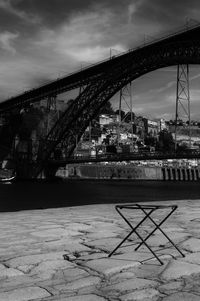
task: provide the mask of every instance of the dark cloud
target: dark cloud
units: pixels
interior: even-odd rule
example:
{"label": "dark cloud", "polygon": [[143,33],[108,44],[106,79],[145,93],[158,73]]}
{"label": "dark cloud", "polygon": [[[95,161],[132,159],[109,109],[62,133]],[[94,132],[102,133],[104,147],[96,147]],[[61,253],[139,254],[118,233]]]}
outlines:
{"label": "dark cloud", "polygon": [[135,15],[137,23],[143,21],[148,24],[150,22],[156,23],[165,28],[172,28],[177,25],[183,25],[187,19],[195,19],[200,22],[200,2],[197,0],[188,0],[184,1],[180,0],[154,0],[148,1],[150,0],[144,0],[146,1],[141,1],[141,5],[138,6],[137,14]]}
{"label": "dark cloud", "polygon": [[[144,42],[155,38],[184,25],[187,19],[196,19],[200,21],[200,2],[195,0],[90,0],[0,0],[0,100],[20,92],[65,75],[89,64],[109,57],[111,47],[114,54],[136,47]],[[158,116],[162,111],[161,106],[155,106],[162,98],[162,103],[171,104],[174,86],[172,82],[170,71],[160,75],[159,70],[133,83],[136,87],[136,94],[138,101],[138,112],[145,112],[145,102],[151,101],[152,105],[146,106],[151,112],[155,111]],[[197,91],[194,95],[197,99]],[[197,80],[199,76],[197,71]]]}
{"label": "dark cloud", "polygon": [[118,12],[124,9],[133,1],[129,0],[103,0],[99,1],[91,0],[35,0],[12,0],[12,5],[15,9],[26,12],[27,14],[32,15],[39,18],[43,24],[48,25],[46,26],[51,27],[57,26],[68,20],[73,16],[78,14],[83,13],[90,11],[94,11],[102,8],[107,9]]}

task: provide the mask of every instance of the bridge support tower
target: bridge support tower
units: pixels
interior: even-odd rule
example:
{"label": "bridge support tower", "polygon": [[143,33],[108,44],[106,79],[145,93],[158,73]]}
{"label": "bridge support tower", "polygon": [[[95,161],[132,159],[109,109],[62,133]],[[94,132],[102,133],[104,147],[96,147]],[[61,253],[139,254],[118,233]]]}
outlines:
{"label": "bridge support tower", "polygon": [[177,78],[176,99],[176,103],[175,124],[175,152],[177,149],[177,138],[179,122],[180,119],[186,120],[187,124],[188,124],[189,134],[189,144],[191,147],[191,128],[190,107],[190,98],[189,77],[189,65],[187,64],[177,65]]}
{"label": "bridge support tower", "polygon": [[[120,134],[120,126],[121,122],[123,122],[127,115],[128,114],[130,114],[131,133],[132,135],[132,149],[133,147],[133,131],[134,115],[133,111],[132,92],[132,82],[130,82],[130,83],[126,85],[120,90],[119,99],[119,107],[118,112],[119,110],[118,130],[118,144],[119,146]],[[123,116],[122,115],[122,107],[123,103],[124,103],[128,110],[128,113]]]}

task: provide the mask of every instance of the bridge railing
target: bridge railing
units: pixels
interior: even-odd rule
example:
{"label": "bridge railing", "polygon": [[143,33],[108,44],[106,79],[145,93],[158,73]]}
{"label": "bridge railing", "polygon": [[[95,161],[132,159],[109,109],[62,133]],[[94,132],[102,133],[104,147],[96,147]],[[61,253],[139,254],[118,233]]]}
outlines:
{"label": "bridge railing", "polygon": [[173,152],[164,152],[158,151],[154,152],[150,152],[120,153],[111,153],[101,154],[82,156],[77,156],[75,155],[65,160],[64,158],[59,160],[61,161],[72,162],[80,162],[78,161],[84,162],[107,161],[116,161],[147,160],[154,160],[175,159],[196,159],[194,158],[200,159],[200,150],[191,150],[193,151],[177,152],[179,153]]}
{"label": "bridge railing", "polygon": [[59,77],[56,79],[51,80],[42,84],[42,85],[36,87],[25,91],[14,96],[12,96],[4,101],[3,102],[3,103],[25,94],[36,90],[39,89],[63,79],[74,75],[78,73],[81,73],[89,69],[109,61],[112,59],[117,58],[134,51],[138,50],[156,43],[161,42],[166,39],[170,38],[177,35],[200,27],[200,22],[196,25],[192,26],[182,27],[173,32],[167,34],[160,37],[154,38],[150,41],[144,42],[137,46],[129,49],[126,51],[120,53],[113,56],[97,62],[90,64],[89,65],[85,67],[79,68],[70,73],[67,73],[65,76]]}

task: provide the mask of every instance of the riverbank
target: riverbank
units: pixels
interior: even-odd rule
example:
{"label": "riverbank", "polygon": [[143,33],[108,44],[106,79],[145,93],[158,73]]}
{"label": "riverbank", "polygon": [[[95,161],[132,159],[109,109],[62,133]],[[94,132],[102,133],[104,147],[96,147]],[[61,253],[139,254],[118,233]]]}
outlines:
{"label": "riverbank", "polygon": [[[26,301],[30,300],[41,301],[113,301],[117,300],[124,301],[190,301],[200,301],[199,285],[200,276],[200,239],[199,230],[200,200],[174,201],[164,203],[178,205],[178,209],[162,227],[178,246],[185,255],[185,259],[168,243],[162,233],[156,231],[153,237],[148,242],[163,262],[163,266],[159,265],[158,261],[153,258],[151,253],[144,246],[135,253],[134,246],[138,242],[133,235],[131,241],[110,258],[107,257],[109,253],[127,233],[127,225],[116,212],[113,204],[92,205],[63,208],[0,213],[0,301]],[[154,226],[150,221],[142,231],[142,234],[152,230]],[[133,222],[137,223],[141,218],[141,214],[135,212]],[[163,211],[155,213],[156,220],[160,220]]]}

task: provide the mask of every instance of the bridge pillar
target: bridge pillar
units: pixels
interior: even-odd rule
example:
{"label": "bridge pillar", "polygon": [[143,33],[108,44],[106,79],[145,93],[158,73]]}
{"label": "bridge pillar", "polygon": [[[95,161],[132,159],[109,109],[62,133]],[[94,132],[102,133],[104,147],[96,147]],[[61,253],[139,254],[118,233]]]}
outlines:
{"label": "bridge pillar", "polygon": [[194,168],[191,169],[192,175],[192,180],[195,181],[196,181],[196,177]]}
{"label": "bridge pillar", "polygon": [[196,171],[196,175],[198,181],[199,179],[199,169],[194,170]]}
{"label": "bridge pillar", "polygon": [[175,152],[177,149],[177,143],[178,127],[180,123],[179,119],[183,119],[184,118],[186,122],[187,120],[189,131],[189,142],[191,147],[191,128],[190,107],[190,99],[189,78],[189,65],[187,64],[184,65],[182,64],[177,66],[177,77],[176,98],[176,103],[175,124]]}
{"label": "bridge pillar", "polygon": [[172,182],[174,179],[174,175],[173,168],[170,168],[170,178]]}
{"label": "bridge pillar", "polygon": [[192,171],[193,179],[195,182],[197,179],[196,173],[194,168],[190,171]]}
{"label": "bridge pillar", "polygon": [[181,180],[184,181],[185,179],[185,173],[183,168],[180,169],[181,173]]}
{"label": "bridge pillar", "polygon": [[169,180],[171,180],[171,175],[170,168],[167,168],[168,181]]}
{"label": "bridge pillar", "polygon": [[178,170],[179,176],[179,180],[182,181],[183,179],[182,169],[180,167]]}
{"label": "bridge pillar", "polygon": [[169,181],[171,179],[170,176],[170,172],[169,168],[166,169],[167,175],[167,180]]}
{"label": "bridge pillar", "polygon": [[55,178],[55,175],[57,171],[58,167],[56,166],[51,165],[49,166],[45,166],[41,174],[37,177],[35,176],[35,172],[37,169],[37,163],[33,161],[31,161],[27,158],[22,158],[24,157],[19,158],[18,156],[18,158],[16,161],[16,175],[17,179],[31,179],[42,178],[51,179]]}
{"label": "bridge pillar", "polygon": [[192,176],[191,169],[189,169],[187,170],[188,174],[188,180],[191,181],[192,181]]}
{"label": "bridge pillar", "polygon": [[173,169],[171,168],[169,169],[170,175],[170,179],[172,182],[173,178]]}
{"label": "bridge pillar", "polygon": [[187,180],[186,169],[184,168],[182,169],[183,173],[183,180],[186,181]]}
{"label": "bridge pillar", "polygon": [[183,180],[183,175],[182,168],[179,168],[179,180],[183,181],[181,180]]}
{"label": "bridge pillar", "polygon": [[178,168],[176,168],[177,178],[178,182],[180,179],[180,169]]}
{"label": "bridge pillar", "polygon": [[185,168],[185,180],[188,181],[188,170],[189,169]]}
{"label": "bridge pillar", "polygon": [[177,168],[174,168],[174,180],[176,180],[177,182],[178,178],[178,172]]}
{"label": "bridge pillar", "polygon": [[177,168],[177,178],[180,182],[181,178],[181,173],[180,168]]}
{"label": "bridge pillar", "polygon": [[162,168],[162,176],[164,181],[166,181],[166,169],[164,168]]}
{"label": "bridge pillar", "polygon": [[19,160],[18,158],[16,165],[16,175],[17,179],[30,179],[32,178],[33,170],[33,164],[28,161],[30,160],[23,159]]}
{"label": "bridge pillar", "polygon": [[54,179],[57,171],[58,169],[58,167],[57,166],[49,165],[45,167],[44,170],[44,177],[47,179]]}

